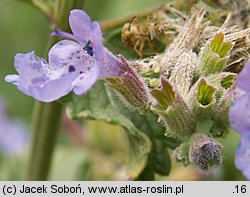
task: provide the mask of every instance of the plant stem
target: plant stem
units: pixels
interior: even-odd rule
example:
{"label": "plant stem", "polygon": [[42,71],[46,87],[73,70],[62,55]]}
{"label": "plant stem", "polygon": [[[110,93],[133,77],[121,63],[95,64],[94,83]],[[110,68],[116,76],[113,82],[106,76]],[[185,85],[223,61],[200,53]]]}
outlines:
{"label": "plant stem", "polygon": [[[47,180],[49,174],[50,166],[52,159],[60,124],[61,117],[63,106],[59,103],[55,102],[47,103],[36,101],[33,114],[33,137],[30,156],[28,173],[27,180],[35,180],[39,181],[43,180]],[[80,8],[83,6],[84,0],[73,0],[69,1],[67,0],[56,0],[53,9],[53,19],[49,21],[52,23],[56,22],[56,26],[68,32],[69,28],[68,23],[68,18],[70,11],[75,8]],[[47,56],[49,49],[60,39],[53,37],[49,39],[45,56]],[[55,24],[50,24],[53,29]]]}
{"label": "plant stem", "polygon": [[30,165],[30,169],[28,179],[31,180],[47,180],[49,171],[53,152],[56,142],[56,138],[58,133],[60,122],[62,109],[62,105],[56,102],[48,103],[44,103],[36,100],[35,112],[34,117],[34,127],[33,125],[34,134],[31,157]]}

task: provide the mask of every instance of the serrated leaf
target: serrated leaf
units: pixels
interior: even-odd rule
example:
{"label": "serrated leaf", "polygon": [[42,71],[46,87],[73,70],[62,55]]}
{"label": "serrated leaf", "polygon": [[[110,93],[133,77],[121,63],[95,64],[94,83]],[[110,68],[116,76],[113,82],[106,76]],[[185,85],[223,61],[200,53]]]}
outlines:
{"label": "serrated leaf", "polygon": [[71,101],[68,105],[67,110],[68,114],[71,118],[80,119],[88,119],[101,120],[111,124],[115,124],[124,127],[127,133],[130,144],[130,157],[128,169],[129,176],[133,178],[138,176],[145,166],[147,161],[147,156],[151,149],[151,143],[148,137],[137,129],[131,121],[121,113],[117,107],[110,101],[109,97],[111,96],[104,85],[102,81],[98,81],[95,85],[90,91],[82,96],[73,96]]}

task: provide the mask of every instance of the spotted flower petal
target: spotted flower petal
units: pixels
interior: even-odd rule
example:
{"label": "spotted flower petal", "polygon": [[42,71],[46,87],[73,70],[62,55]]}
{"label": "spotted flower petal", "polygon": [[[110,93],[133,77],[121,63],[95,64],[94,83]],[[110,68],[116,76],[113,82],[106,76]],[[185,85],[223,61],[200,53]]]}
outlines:
{"label": "spotted flower petal", "polygon": [[33,52],[25,54],[17,54],[15,57],[15,67],[19,75],[9,75],[5,78],[7,82],[10,82],[17,86],[22,92],[39,100],[45,102],[50,102],[56,100],[72,91],[76,94],[80,95],[88,91],[97,80],[112,77],[120,76],[123,69],[122,61],[106,49],[103,45],[102,33],[99,24],[96,22],[92,22],[88,15],[84,11],[75,9],[70,12],[69,21],[73,34],[59,31],[54,32],[53,35],[63,36],[72,40],[62,40],[54,45],[49,52],[48,62],[41,58],[36,57],[35,53]]}
{"label": "spotted flower petal", "polygon": [[94,21],[95,22],[92,22],[89,16],[83,11],[78,9],[75,9],[70,12],[69,21],[70,26],[73,34],[71,34],[64,32],[60,31],[56,31],[51,35],[56,35],[64,37],[75,40],[76,41],[89,52],[94,54],[93,55],[98,61],[102,60],[104,56],[104,50],[102,34],[101,29],[98,23]]}
{"label": "spotted flower petal", "polygon": [[[82,46],[85,51],[90,55],[94,57],[99,64],[100,71],[99,72],[99,79],[102,79],[110,77],[115,77],[120,75],[123,68],[121,60],[114,55],[107,49],[103,45],[103,41],[102,32],[100,26],[96,21],[92,22],[90,18],[84,11],[77,9],[70,11],[69,22],[73,35],[66,32],[59,31],[55,31],[52,35],[57,35],[63,37],[68,38],[75,41]],[[84,81],[80,80],[77,84]]]}
{"label": "spotted flower petal", "polygon": [[249,180],[250,180],[250,132],[248,132],[241,135],[241,139],[240,144],[237,149],[236,151],[236,155],[235,162],[237,168],[242,171],[243,175]]}
{"label": "spotted flower petal", "polygon": [[72,41],[67,40],[63,40],[54,45],[49,52],[49,64],[44,59],[36,57],[35,53],[33,52],[25,54],[17,54],[15,57],[15,67],[19,75],[9,75],[5,77],[6,81],[15,84],[22,92],[39,100],[45,102],[50,102],[60,98],[60,97],[64,96],[73,90],[77,94],[83,94],[93,85],[98,78],[99,74],[99,68],[96,59],[92,56],[78,44]]}

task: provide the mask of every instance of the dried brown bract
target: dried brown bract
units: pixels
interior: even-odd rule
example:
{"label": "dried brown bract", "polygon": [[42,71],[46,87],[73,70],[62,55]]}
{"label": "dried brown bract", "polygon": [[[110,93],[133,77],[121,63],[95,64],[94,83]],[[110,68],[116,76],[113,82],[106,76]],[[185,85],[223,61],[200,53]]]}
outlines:
{"label": "dried brown bract", "polygon": [[[185,16],[184,16],[179,12],[173,8],[167,6],[163,7],[152,15],[147,17],[146,19],[140,19],[136,17],[136,16],[132,18],[130,22],[125,24],[122,29],[121,37],[123,46],[127,48],[129,47],[133,48],[138,55],[142,58],[143,54],[145,54],[144,49],[147,47],[155,50],[149,53],[152,54],[159,52],[159,48],[160,42],[162,42],[167,45],[173,41],[173,40],[179,32],[182,24],[184,24],[184,20]],[[166,9],[169,10],[176,15],[181,15],[181,17],[175,19],[168,17],[166,13]]]}

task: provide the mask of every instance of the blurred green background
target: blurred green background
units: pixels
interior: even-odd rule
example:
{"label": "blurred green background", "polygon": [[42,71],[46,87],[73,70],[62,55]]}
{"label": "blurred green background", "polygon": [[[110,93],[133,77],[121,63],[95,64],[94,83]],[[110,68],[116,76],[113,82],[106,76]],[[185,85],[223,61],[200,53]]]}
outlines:
{"label": "blurred green background", "polygon": [[[55,153],[50,178],[52,180],[126,180],[126,172],[125,165],[127,154],[127,140],[125,135],[121,128],[94,121],[79,124],[68,120],[62,120],[62,127]],[[1,81],[0,92],[0,97],[6,101],[8,105],[8,113],[10,117],[18,118],[24,121],[30,130],[32,117],[32,111],[34,100],[17,90],[15,86],[5,82],[4,78],[6,74],[15,73],[13,65],[14,55],[17,53],[26,53],[34,50],[38,56],[43,56],[46,46],[49,33],[50,35],[49,25],[44,15],[40,12],[27,4],[14,0],[0,0],[0,77]],[[205,174],[192,167],[185,168],[180,165],[174,165],[173,170],[169,177],[159,177],[159,179],[176,180],[197,180],[201,179],[236,180],[244,180],[234,166],[234,154],[236,146],[239,141],[239,136],[232,132],[222,143],[225,144],[225,162],[221,168],[212,172]],[[141,1],[137,0],[86,0],[85,11],[90,15],[93,20],[103,20],[122,15],[132,11],[141,10],[147,7],[168,2],[165,0],[145,0]],[[23,180],[25,176],[26,167],[29,149],[16,156],[10,156],[2,154],[0,157],[0,180]],[[72,124],[75,128],[73,132],[69,129]]]}

